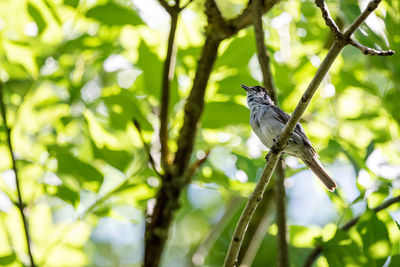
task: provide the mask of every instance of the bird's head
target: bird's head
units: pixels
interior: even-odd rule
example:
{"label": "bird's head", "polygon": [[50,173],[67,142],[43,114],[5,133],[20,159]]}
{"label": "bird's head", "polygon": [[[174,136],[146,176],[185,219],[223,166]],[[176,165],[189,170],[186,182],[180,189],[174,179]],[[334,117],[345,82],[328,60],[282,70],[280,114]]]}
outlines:
{"label": "bird's head", "polygon": [[274,105],[274,104],[267,92],[263,87],[259,86],[248,87],[248,86],[241,84],[241,87],[246,90],[247,94],[247,100],[249,107],[253,104],[261,104]]}

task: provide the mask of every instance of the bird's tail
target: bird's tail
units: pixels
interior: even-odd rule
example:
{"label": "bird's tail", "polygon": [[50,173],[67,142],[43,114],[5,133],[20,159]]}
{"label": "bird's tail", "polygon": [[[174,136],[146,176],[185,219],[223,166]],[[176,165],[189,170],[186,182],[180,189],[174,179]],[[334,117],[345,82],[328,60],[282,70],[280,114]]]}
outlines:
{"label": "bird's tail", "polygon": [[327,189],[332,192],[337,188],[337,184],[335,182],[327,173],[318,159],[319,158],[313,157],[312,160],[303,160],[305,163],[312,171],[322,182]]}

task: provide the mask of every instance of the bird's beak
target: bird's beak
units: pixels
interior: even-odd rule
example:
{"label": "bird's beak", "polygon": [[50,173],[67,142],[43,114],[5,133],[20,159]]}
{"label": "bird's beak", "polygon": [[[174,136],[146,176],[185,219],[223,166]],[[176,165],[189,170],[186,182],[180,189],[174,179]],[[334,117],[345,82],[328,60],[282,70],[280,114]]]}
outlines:
{"label": "bird's beak", "polygon": [[246,86],[247,85],[241,84],[241,87],[247,91],[248,89],[252,89],[251,88]]}

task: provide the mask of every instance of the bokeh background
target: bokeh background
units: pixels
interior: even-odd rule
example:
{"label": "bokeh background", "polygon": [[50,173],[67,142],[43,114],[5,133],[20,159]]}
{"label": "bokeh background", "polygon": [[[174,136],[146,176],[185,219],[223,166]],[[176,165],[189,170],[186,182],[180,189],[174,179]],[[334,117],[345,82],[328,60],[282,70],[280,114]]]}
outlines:
{"label": "bokeh background", "polygon": [[[16,0],[0,0],[0,75],[21,185],[29,223],[34,257],[39,266],[140,266],[143,258],[146,209],[153,207],[160,179],[148,163],[148,155],[132,119],[139,121],[145,142],[149,144],[158,169],[159,163],[158,117],[163,62],[165,58],[170,17],[156,0]],[[303,163],[292,157],[285,157],[288,224],[292,266],[299,266],[317,242],[326,242],[326,250],[315,266],[400,266],[400,213],[398,204],[376,214],[369,211],[350,232],[337,234],[337,228],[349,220],[380,204],[386,199],[400,194],[400,1],[385,0],[354,35],[358,41],[371,47],[397,51],[393,57],[365,56],[354,47],[346,47],[335,62],[303,117],[302,125],[325,165],[340,186],[336,194],[328,193]],[[240,212],[262,172],[266,150],[251,130],[244,92],[240,84],[252,85],[261,84],[262,77],[256,54],[253,26],[222,42],[206,91],[206,105],[199,127],[192,162],[211,152],[182,194],[161,266],[221,266]],[[286,0],[279,3],[263,17],[263,22],[273,75],[281,108],[291,114],[334,39],[313,1]],[[176,38],[177,52],[176,67],[171,86],[169,145],[174,152],[184,113],[183,107],[192,85],[198,57],[204,42],[204,28],[207,22],[203,0],[195,0],[180,14]],[[20,215],[16,206],[16,186],[3,121],[0,127],[0,266],[19,266],[29,263]],[[267,227],[262,231],[263,240],[252,266],[274,266],[276,259],[276,226],[273,206],[268,212]],[[331,12],[339,26],[349,25],[368,1],[327,1]],[[218,5],[225,19],[237,16],[248,2],[244,0],[218,0]]]}

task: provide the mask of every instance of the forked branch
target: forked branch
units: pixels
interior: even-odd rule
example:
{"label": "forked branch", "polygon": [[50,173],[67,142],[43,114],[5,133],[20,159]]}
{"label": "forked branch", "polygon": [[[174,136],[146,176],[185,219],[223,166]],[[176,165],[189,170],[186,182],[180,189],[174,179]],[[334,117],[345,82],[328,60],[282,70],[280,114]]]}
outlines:
{"label": "forked branch", "polygon": [[[235,266],[237,263],[237,258],[242,241],[249,223],[259,202],[261,201],[262,196],[280,157],[281,154],[294,129],[310,102],[320,84],[332,65],[334,61],[344,47],[350,43],[350,37],[354,32],[368,16],[371,13],[375,10],[381,1],[377,0],[372,0],[368,5],[367,9],[363,11],[344,33],[341,38],[336,38],[328,53],[318,69],[316,74],[303,95],[291,117],[279,138],[271,148],[268,154],[268,159],[261,178],[257,184],[245,207],[237,225],[229,247],[224,266]],[[322,8],[326,8],[325,4]]]}

